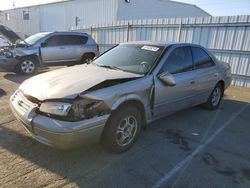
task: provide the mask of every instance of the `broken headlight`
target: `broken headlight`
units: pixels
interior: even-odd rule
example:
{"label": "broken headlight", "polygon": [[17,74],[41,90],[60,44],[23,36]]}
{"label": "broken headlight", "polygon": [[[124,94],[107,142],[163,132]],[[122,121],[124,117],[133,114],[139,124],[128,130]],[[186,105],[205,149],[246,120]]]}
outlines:
{"label": "broken headlight", "polygon": [[0,55],[3,56],[3,55],[7,58],[12,58],[13,56],[13,52],[11,50],[7,49],[3,49],[5,48],[1,49],[0,50]]}
{"label": "broken headlight", "polygon": [[43,103],[42,103],[39,109],[42,112],[49,114],[61,116],[67,116],[71,108],[72,104],[68,103],[60,102],[45,102]]}
{"label": "broken headlight", "polygon": [[8,51],[6,52],[4,52],[5,57],[8,58],[12,58],[13,56],[12,52]]}
{"label": "broken headlight", "polygon": [[78,120],[90,118],[95,116],[104,114],[105,112],[105,106],[103,102],[102,101],[88,100],[77,100],[79,101],[75,101],[72,106],[73,115],[75,120]]}
{"label": "broken headlight", "polygon": [[102,101],[92,100],[87,100],[83,99],[81,100],[77,100],[72,103],[64,102],[46,102],[42,103],[39,109],[39,111],[48,115],[51,117],[51,115],[55,118],[57,118],[68,121],[77,121],[85,119],[88,119],[99,115],[103,115],[107,113],[108,112],[108,108]]}

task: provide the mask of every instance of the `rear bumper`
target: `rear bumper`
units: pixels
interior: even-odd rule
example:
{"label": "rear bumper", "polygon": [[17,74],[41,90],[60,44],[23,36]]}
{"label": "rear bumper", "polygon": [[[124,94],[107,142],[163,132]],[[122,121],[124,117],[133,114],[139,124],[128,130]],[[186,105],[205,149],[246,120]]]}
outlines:
{"label": "rear bumper", "polygon": [[72,122],[62,121],[54,119],[44,116],[40,115],[35,112],[35,106],[31,107],[27,112],[23,112],[20,108],[20,104],[21,99],[16,99],[13,93],[10,100],[10,107],[13,113],[17,119],[21,122],[24,127],[33,138],[38,141],[46,145],[62,149],[68,149],[87,144],[95,143],[99,142],[105,125],[109,115],[106,115],[85,120],[76,122]]}

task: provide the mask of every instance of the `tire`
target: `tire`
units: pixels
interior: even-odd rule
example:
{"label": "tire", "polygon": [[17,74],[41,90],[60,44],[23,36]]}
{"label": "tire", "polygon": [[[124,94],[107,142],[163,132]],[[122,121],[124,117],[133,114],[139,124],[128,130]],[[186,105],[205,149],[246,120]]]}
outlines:
{"label": "tire", "polygon": [[224,91],[224,89],[220,83],[218,83],[213,90],[206,103],[205,102],[202,106],[209,110],[215,110],[219,108],[223,95]]}
{"label": "tire", "polygon": [[88,54],[84,54],[81,60],[81,63],[88,63],[94,59],[95,55],[90,53],[86,53]]}
{"label": "tire", "polygon": [[132,146],[138,137],[142,126],[142,118],[141,114],[137,108],[130,106],[122,106],[124,107],[117,110],[117,111],[112,114],[106,125],[103,135],[103,141],[106,147],[109,149],[114,152],[120,153],[125,151],[132,147]]}
{"label": "tire", "polygon": [[17,72],[24,75],[31,75],[35,73],[37,69],[37,63],[36,58],[30,57],[25,57],[24,59],[23,57],[17,65],[16,68],[16,72]]}

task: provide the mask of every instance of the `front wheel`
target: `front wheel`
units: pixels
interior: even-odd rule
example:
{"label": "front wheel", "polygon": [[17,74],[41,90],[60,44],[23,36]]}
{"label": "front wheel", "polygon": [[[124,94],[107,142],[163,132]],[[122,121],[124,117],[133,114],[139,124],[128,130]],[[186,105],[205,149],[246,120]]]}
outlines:
{"label": "front wheel", "polygon": [[118,111],[113,114],[107,123],[104,131],[103,140],[106,146],[113,151],[118,152],[123,152],[127,150],[133,145],[137,138],[140,132],[142,125],[142,120],[140,112],[136,108],[128,106],[123,106],[123,108],[118,110]]}
{"label": "front wheel", "polygon": [[209,110],[214,110],[218,108],[221,102],[223,96],[224,90],[221,84],[219,83],[218,83],[213,90],[207,102],[203,104],[204,107]]}
{"label": "front wheel", "polygon": [[18,63],[16,68],[18,73],[26,75],[30,75],[34,73],[35,73],[35,72],[37,68],[37,64],[35,60],[35,58],[28,57],[26,58],[21,59],[19,63]]}

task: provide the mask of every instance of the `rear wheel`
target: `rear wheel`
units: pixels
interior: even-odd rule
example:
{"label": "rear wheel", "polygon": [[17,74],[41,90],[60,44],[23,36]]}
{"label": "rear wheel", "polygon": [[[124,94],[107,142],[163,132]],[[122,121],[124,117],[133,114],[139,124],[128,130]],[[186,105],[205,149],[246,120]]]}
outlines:
{"label": "rear wheel", "polygon": [[18,73],[26,75],[30,75],[34,73],[35,73],[35,72],[37,68],[37,63],[35,59],[35,58],[30,57],[26,57],[26,58],[21,59],[19,63],[17,65],[16,69]]}
{"label": "rear wheel", "polygon": [[123,152],[127,150],[133,145],[137,138],[140,132],[142,125],[142,120],[140,112],[136,108],[128,106],[125,106],[113,114],[107,123],[107,124],[104,131],[103,140],[106,146],[113,151],[118,152]]}
{"label": "rear wheel", "polygon": [[94,59],[95,55],[90,53],[86,53],[88,54],[84,54],[81,60],[81,63],[89,63]]}
{"label": "rear wheel", "polygon": [[222,84],[218,83],[213,90],[207,102],[203,104],[204,107],[209,110],[214,110],[218,108],[220,106],[221,100],[223,96],[224,90],[222,86]]}

